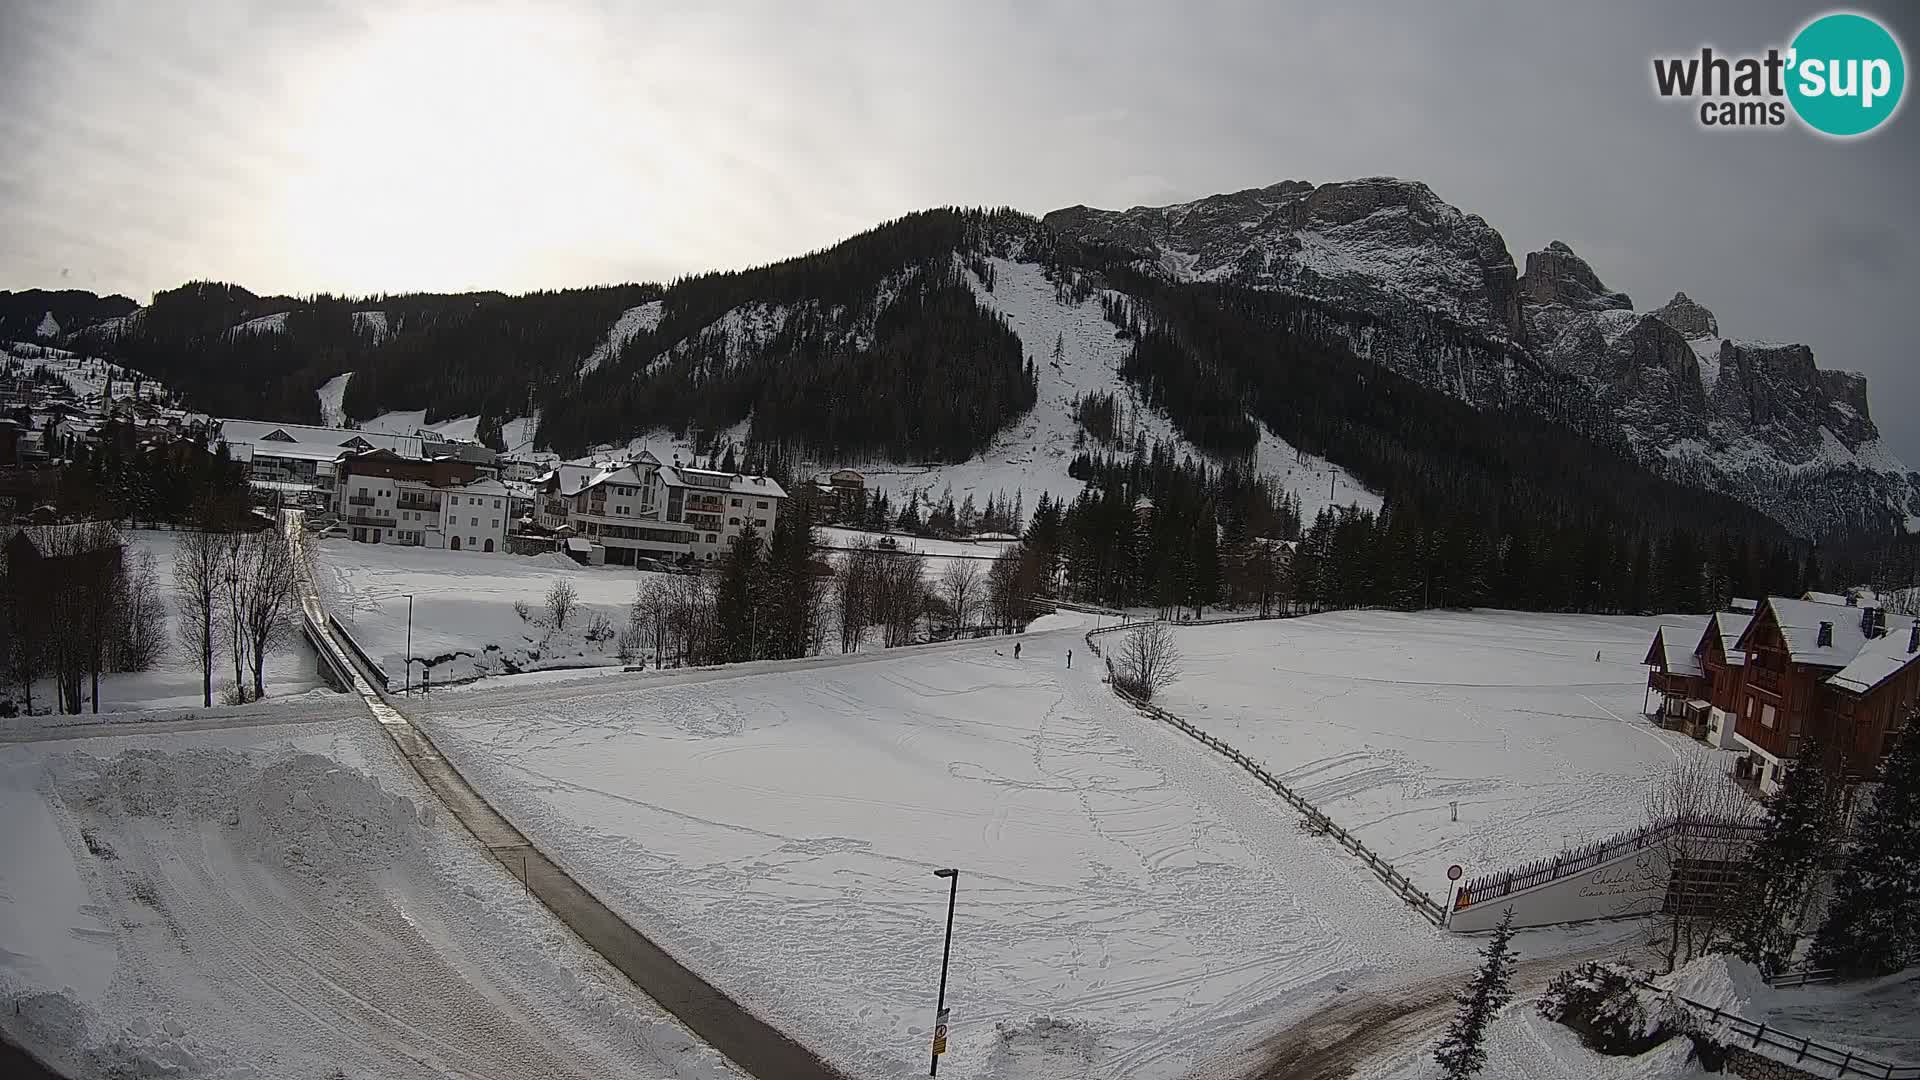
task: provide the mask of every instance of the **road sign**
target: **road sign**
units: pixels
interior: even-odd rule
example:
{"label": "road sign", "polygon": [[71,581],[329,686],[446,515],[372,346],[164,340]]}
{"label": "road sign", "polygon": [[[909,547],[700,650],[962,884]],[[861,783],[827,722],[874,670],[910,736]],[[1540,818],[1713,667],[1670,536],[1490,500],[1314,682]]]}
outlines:
{"label": "road sign", "polygon": [[936,1056],[944,1054],[947,1046],[947,1033],[950,1010],[946,1008],[941,1008],[938,1013],[932,1043],[932,1053]]}
{"label": "road sign", "polygon": [[1459,881],[1463,875],[1463,868],[1458,864],[1454,864],[1449,867],[1447,871],[1447,878],[1451,881]]}

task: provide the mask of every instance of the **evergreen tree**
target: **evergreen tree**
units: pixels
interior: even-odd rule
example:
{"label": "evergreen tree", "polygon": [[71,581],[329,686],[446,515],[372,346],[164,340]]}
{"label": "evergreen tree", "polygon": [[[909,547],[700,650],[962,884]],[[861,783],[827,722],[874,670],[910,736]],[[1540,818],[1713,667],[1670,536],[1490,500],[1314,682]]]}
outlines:
{"label": "evergreen tree", "polygon": [[1914,959],[1920,947],[1920,719],[1909,715],[1901,738],[1885,763],[1881,784],[1854,829],[1823,925],[1814,936],[1811,959],[1816,966],[1831,967],[1846,976],[1870,976],[1895,972]]}
{"label": "evergreen tree", "polygon": [[1741,907],[1732,930],[1735,954],[1767,973],[1783,969],[1794,953],[1801,919],[1824,867],[1828,866],[1839,825],[1839,785],[1833,776],[1825,746],[1809,736],[1768,804],[1768,817],[1761,837],[1747,856]]}
{"label": "evergreen tree", "polygon": [[722,568],[716,600],[716,618],[717,648],[722,662],[737,662],[754,658],[758,632],[755,587],[760,569],[760,536],[750,523],[737,536]]}
{"label": "evergreen tree", "polygon": [[1511,949],[1513,911],[1508,907],[1486,948],[1482,951],[1483,965],[1470,984],[1456,995],[1457,1012],[1435,1052],[1435,1059],[1441,1065],[1448,1080],[1463,1080],[1479,1072],[1486,1060],[1484,1042],[1487,1025],[1512,998],[1510,983],[1513,955]]}

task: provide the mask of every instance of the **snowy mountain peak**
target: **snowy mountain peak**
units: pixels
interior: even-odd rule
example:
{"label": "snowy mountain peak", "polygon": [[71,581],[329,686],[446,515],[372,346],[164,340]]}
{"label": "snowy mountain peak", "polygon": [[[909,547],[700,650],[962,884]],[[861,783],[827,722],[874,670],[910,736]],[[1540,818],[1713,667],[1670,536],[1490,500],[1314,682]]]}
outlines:
{"label": "snowy mountain peak", "polygon": [[1448,204],[1423,183],[1389,176],[1316,185],[1294,180],[1169,206],[1110,211],[1080,206],[1052,212],[1042,220],[1057,233],[1082,242],[1122,250],[1176,281],[1219,281],[1291,289],[1369,309],[1435,310],[1503,337],[1517,337],[1521,326],[1516,268],[1502,236],[1482,219]]}
{"label": "snowy mountain peak", "polygon": [[1689,340],[1718,337],[1719,331],[1717,320],[1711,311],[1691,299],[1683,292],[1677,292],[1667,304],[1651,313],[1655,317],[1673,328]]}
{"label": "snowy mountain peak", "polygon": [[1583,310],[1632,310],[1632,300],[1625,294],[1608,290],[1585,260],[1580,257],[1564,241],[1554,240],[1544,250],[1531,253],[1526,257],[1525,272],[1520,281],[1521,296],[1530,304],[1561,304]]}

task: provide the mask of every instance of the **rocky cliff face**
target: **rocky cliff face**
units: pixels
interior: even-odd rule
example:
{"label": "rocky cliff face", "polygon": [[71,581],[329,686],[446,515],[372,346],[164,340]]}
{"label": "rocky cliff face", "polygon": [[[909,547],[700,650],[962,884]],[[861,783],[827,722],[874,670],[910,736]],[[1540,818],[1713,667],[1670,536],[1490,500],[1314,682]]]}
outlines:
{"label": "rocky cliff face", "polygon": [[1079,206],[1050,213],[1042,220],[1060,233],[1128,252],[1179,280],[1220,281],[1293,289],[1366,308],[1405,314],[1431,310],[1496,334],[1514,336],[1520,329],[1520,299],[1515,266],[1502,237],[1486,222],[1439,199],[1425,184],[1390,177],[1318,185],[1294,180],[1174,206],[1108,211]]}
{"label": "rocky cliff face", "polygon": [[1144,266],[1175,280],[1222,281],[1297,291],[1368,311],[1385,324],[1355,345],[1356,352],[1481,406],[1542,400],[1530,385],[1557,373],[1576,382],[1617,428],[1630,452],[1680,478],[1734,495],[1809,536],[1840,529],[1920,526],[1920,479],[1881,447],[1869,413],[1865,378],[1855,373],[1819,370],[1807,345],[1724,339],[1714,313],[1682,293],[1654,311],[1636,312],[1628,295],[1609,289],[1591,266],[1561,240],[1525,257],[1525,274],[1517,274],[1503,238],[1485,221],[1445,203],[1423,184],[1383,177],[1316,186],[1296,181],[1165,207],[1110,211],[1076,207],[1046,215],[1056,233],[1128,253]]}

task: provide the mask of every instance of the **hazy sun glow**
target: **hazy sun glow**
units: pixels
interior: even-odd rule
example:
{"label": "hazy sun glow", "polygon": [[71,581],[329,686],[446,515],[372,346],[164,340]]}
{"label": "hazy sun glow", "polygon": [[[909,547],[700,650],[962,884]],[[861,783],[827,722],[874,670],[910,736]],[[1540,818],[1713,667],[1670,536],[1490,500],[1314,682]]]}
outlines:
{"label": "hazy sun glow", "polygon": [[316,282],[381,280],[394,286],[488,287],[529,278],[529,270],[603,245],[610,227],[623,234],[654,210],[658,189],[620,190],[620,172],[607,165],[609,144],[646,142],[647,114],[594,93],[596,49],[576,20],[490,12],[456,19],[413,14],[374,16],[370,34],[342,55],[317,58],[298,71],[290,100],[300,103],[284,134],[300,165],[288,175],[268,220],[288,246],[287,261],[314,268]]}

